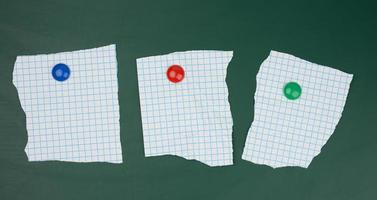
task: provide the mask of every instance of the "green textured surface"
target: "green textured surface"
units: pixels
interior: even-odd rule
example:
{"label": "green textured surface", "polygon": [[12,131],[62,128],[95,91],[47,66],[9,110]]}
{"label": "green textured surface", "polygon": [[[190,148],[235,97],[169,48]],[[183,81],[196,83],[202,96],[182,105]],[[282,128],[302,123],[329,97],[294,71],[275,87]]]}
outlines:
{"label": "green textured surface", "polygon": [[[168,0],[150,1],[102,1],[96,0],[81,2],[77,0],[38,1],[0,0],[0,199],[81,199],[287,199],[291,200],[314,199],[377,199],[377,134],[376,130],[377,98],[376,88],[377,84],[377,1],[314,1],[310,4],[299,1],[196,1]],[[12,69],[17,55],[48,53],[90,48],[111,44],[117,43],[117,57],[119,64],[119,92],[121,116],[121,138],[125,163],[120,165],[97,163],[86,164],[57,162],[28,162],[24,150],[27,140],[25,115],[21,108],[16,90],[12,83]],[[234,57],[228,68],[227,82],[230,94],[229,98],[234,122],[234,166],[210,168],[198,162],[171,156],[144,158],[135,58],[194,49],[234,50]],[[255,91],[257,70],[271,49],[288,53],[316,63],[331,66],[354,75],[343,116],[335,132],[323,149],[321,154],[313,160],[308,169],[290,167],[274,170],[268,166],[256,165],[240,159],[247,132],[253,117],[253,95]]]}

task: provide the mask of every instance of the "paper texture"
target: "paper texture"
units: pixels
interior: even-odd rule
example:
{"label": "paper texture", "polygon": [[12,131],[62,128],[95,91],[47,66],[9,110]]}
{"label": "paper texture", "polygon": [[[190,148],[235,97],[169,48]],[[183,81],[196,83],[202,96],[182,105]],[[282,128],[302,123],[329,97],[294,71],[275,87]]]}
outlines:
{"label": "paper texture", "polygon": [[[144,142],[145,156],[174,155],[189,159],[194,159],[211,166],[216,166],[229,165],[233,164],[232,155],[232,120],[228,98],[228,92],[225,80],[228,65],[234,52],[228,51],[189,51],[168,54],[137,59],[137,66]],[[184,68],[185,74],[184,80],[178,83],[173,83],[169,81],[166,75],[168,68],[173,65],[179,65]]]}
{"label": "paper texture", "polygon": [[[255,163],[268,165],[274,168],[278,167],[293,166],[308,167],[313,158],[320,153],[322,147],[327,141],[334,131],[337,124],[341,117],[353,75],[342,72],[338,70],[306,61],[288,54],[271,51],[269,57],[263,62],[257,75],[257,86],[255,94],[255,110],[254,119],[248,134],[242,158]],[[302,90],[301,96],[295,100],[288,99],[283,93],[283,86],[290,82],[296,82],[301,86]]]}
{"label": "paper texture", "polygon": [[[115,45],[110,45],[104,47],[77,51],[43,55],[29,56],[17,56],[13,74],[13,82],[17,89],[23,110],[25,111],[28,137],[28,141],[25,150],[29,161],[44,161],[51,160],[81,162],[99,162],[122,163],[122,156],[120,138],[118,93],[117,76],[117,65]],[[70,68],[71,73],[68,79],[62,82],[55,80],[52,75],[52,68],[59,63],[64,63]]]}

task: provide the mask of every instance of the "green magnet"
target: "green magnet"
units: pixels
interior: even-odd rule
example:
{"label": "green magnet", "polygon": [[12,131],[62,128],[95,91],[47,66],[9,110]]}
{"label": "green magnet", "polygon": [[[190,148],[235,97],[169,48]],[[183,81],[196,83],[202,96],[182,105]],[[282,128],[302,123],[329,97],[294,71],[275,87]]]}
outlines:
{"label": "green magnet", "polygon": [[302,90],[299,84],[295,82],[290,82],[286,84],[285,85],[283,91],[284,94],[286,98],[291,99],[289,100],[294,100],[298,99],[301,95]]}

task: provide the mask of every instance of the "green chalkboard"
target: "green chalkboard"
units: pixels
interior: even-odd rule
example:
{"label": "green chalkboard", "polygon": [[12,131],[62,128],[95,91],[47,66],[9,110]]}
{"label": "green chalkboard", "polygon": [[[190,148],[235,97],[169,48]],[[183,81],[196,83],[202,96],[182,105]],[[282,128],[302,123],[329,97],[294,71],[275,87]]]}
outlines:
{"label": "green chalkboard", "polygon": [[[42,0],[34,1],[0,0],[0,199],[39,199],[206,199],[317,199],[377,199],[377,134],[376,130],[377,98],[377,1],[339,1],[321,0],[309,2],[295,1],[178,0],[138,1],[120,0],[116,1]],[[12,83],[12,72],[16,56],[77,50],[102,46],[117,43],[118,74],[121,121],[121,138],[124,160],[123,164],[51,162],[28,162],[24,150],[27,140],[25,114],[21,108],[17,92]],[[196,161],[190,161],[174,156],[144,158],[136,67],[136,58],[179,51],[204,49],[233,50],[234,56],[229,66],[226,80],[230,94],[229,99],[234,122],[233,132],[234,166],[211,168]],[[256,75],[262,61],[267,57],[270,50],[285,52],[313,62],[333,67],[354,75],[345,109],[335,132],[308,169],[293,167],[274,169],[242,160],[241,156],[248,129],[253,119],[253,97],[256,87]]]}

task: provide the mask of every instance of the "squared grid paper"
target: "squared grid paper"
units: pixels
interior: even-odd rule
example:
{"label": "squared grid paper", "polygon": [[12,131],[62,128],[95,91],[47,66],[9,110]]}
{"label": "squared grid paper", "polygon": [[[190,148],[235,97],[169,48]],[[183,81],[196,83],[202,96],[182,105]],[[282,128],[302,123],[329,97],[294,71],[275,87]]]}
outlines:
{"label": "squared grid paper", "polygon": [[[312,63],[290,55],[274,51],[271,51],[269,57],[263,62],[257,75],[257,86],[255,94],[255,109],[254,120],[249,131],[242,158],[255,163],[268,165],[272,167],[298,166],[307,168],[314,157],[319,154],[322,147],[327,141],[334,131],[336,126],[340,119],[344,108],[350,85],[353,75],[328,67]],[[285,84],[292,81],[296,82],[302,87],[302,95],[296,100],[290,100],[285,97],[283,93],[283,88]]]}
{"label": "squared grid paper", "polygon": [[[13,82],[17,89],[22,107],[26,115],[28,142],[25,150],[29,161],[42,161],[53,160],[79,162],[99,162],[122,163],[122,156],[120,138],[117,70],[116,49],[115,44],[103,47],[77,51],[43,55],[29,56],[17,56],[13,74]],[[51,74],[52,68],[59,63],[63,63],[69,66],[71,73],[69,78],[63,82],[56,81]]]}
{"label": "squared grid paper", "polygon": [[[225,80],[228,65],[233,55],[233,51],[194,51],[178,52],[165,55],[141,58],[137,59],[137,67],[143,131],[145,156],[175,155],[188,159],[194,159],[211,166],[220,166],[233,164],[232,153],[232,120],[228,98],[228,92]],[[177,83],[173,83],[168,80],[166,74],[168,67],[176,63],[185,69],[185,76],[182,82]]]}

